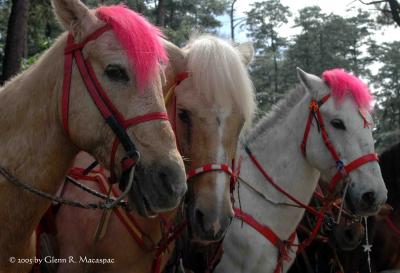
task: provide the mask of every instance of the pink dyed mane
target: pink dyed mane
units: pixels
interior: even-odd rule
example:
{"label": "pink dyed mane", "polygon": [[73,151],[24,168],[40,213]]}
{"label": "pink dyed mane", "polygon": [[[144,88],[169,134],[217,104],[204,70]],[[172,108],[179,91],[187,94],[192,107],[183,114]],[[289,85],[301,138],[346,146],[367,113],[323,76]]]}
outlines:
{"label": "pink dyed mane", "polygon": [[114,32],[122,47],[126,49],[129,60],[136,75],[136,81],[138,89],[141,91],[148,85],[150,81],[159,71],[159,60],[166,64],[168,60],[167,55],[161,41],[162,34],[160,30],[148,22],[144,17],[122,5],[115,5],[113,6],[101,6],[95,11],[98,18],[104,21],[108,24],[112,26]]}
{"label": "pink dyed mane", "polygon": [[371,110],[372,106],[373,97],[367,85],[356,77],[350,74],[343,69],[334,69],[323,72],[322,76],[327,84],[331,89],[333,97],[337,103],[341,103],[345,97],[350,94],[360,109],[361,108],[368,110]]}

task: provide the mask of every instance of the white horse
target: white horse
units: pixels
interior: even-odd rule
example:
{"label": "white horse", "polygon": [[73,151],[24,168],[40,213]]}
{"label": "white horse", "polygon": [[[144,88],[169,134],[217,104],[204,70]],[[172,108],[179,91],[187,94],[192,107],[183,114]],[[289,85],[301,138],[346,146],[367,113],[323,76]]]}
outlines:
{"label": "white horse", "polygon": [[[301,84],[287,96],[272,113],[263,118],[249,134],[244,141],[261,164],[278,185],[301,202],[307,204],[312,196],[320,177],[329,182],[336,173],[336,164],[322,138],[316,119],[312,118],[305,156],[300,148],[310,111],[309,104],[312,99],[320,100],[328,95],[332,97],[320,106],[320,112],[328,135],[341,160],[348,163],[374,151],[372,131],[366,122],[370,117],[368,112],[359,112],[360,107],[367,108],[372,100],[367,87],[359,89],[361,81],[340,70],[332,70],[333,74],[326,74],[325,82],[318,77],[304,72],[299,69],[298,74]],[[241,147],[239,152],[243,159],[240,176],[247,182],[240,184],[240,192],[242,211],[252,216],[260,224],[268,227],[281,241],[288,240],[295,231],[304,213],[304,209],[286,204],[294,204],[287,196],[277,191],[263,176],[246,153],[245,147]],[[223,242],[225,253],[215,272],[247,272],[278,272],[278,261],[281,251],[254,228],[235,218]],[[368,215],[375,214],[386,199],[387,193],[377,160],[366,161],[348,175],[349,185],[346,197],[347,205],[357,215]],[[296,248],[292,247],[287,254],[291,257],[283,260],[283,272],[289,268],[295,255]]]}

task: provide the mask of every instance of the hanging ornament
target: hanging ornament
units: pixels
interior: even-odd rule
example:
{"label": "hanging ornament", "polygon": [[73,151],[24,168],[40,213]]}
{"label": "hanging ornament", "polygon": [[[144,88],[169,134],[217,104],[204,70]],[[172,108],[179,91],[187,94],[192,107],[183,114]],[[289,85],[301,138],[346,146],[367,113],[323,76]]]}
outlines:
{"label": "hanging ornament", "polygon": [[367,217],[362,217],[364,218],[365,226],[365,234],[366,236],[365,243],[366,244],[362,245],[363,249],[363,251],[367,253],[367,259],[369,271],[370,273],[372,272],[371,267],[371,258],[370,254],[372,251],[372,244],[369,244],[368,232],[368,228]]}

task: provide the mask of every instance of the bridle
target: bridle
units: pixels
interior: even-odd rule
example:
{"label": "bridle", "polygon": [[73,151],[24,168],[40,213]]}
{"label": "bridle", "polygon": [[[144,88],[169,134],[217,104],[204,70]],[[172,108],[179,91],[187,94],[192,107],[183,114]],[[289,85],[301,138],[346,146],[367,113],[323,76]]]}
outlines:
{"label": "bridle", "polygon": [[[236,174],[234,170],[235,162],[233,158],[231,166],[226,163],[210,163],[191,169],[187,173],[187,179],[188,181],[195,177],[208,172],[213,172],[218,171],[226,173],[227,175],[231,177],[231,182],[235,178]],[[177,110],[175,91],[176,87],[183,81],[191,76],[191,72],[186,71],[176,74],[175,80],[171,86],[166,93],[165,98],[165,103],[167,107],[169,103],[173,103],[173,117],[172,124],[175,134],[177,143],[179,149],[179,140],[177,136],[176,122]]]}
{"label": "bridle", "polygon": [[315,119],[317,126],[325,145],[335,162],[337,171],[331,180],[329,186],[328,190],[329,194],[333,194],[336,188],[338,182],[345,177],[351,172],[355,170],[361,166],[372,161],[378,161],[378,157],[376,153],[371,153],[363,155],[349,163],[345,164],[343,158],[342,160],[340,156],[336,149],[333,145],[328,135],[322,115],[320,111],[320,107],[331,97],[330,93],[318,101],[314,99],[312,99],[309,106],[310,110],[307,121],[301,146],[301,150],[304,156],[307,157],[306,150],[307,142],[313,119]]}
{"label": "bridle", "polygon": [[116,182],[115,167],[115,159],[118,146],[120,142],[125,151],[125,155],[121,161],[122,173],[123,176],[129,174],[130,178],[129,183],[125,188],[124,192],[118,199],[118,201],[122,200],[129,191],[132,184],[134,168],[140,159],[140,154],[126,130],[131,126],[154,120],[168,120],[168,116],[166,112],[153,112],[131,118],[126,119],[118,110],[107,95],[97,78],[91,63],[89,59],[85,59],[82,52],[86,44],[96,39],[106,32],[112,30],[111,26],[107,24],[101,27],[88,36],[81,43],[76,43],[71,33],[68,35],[67,44],[64,52],[65,56],[64,63],[64,74],[62,90],[61,107],[61,112],[62,124],[65,132],[70,138],[69,125],[69,105],[71,89],[71,80],[74,60],[89,94],[103,118],[116,136],[113,142],[112,147],[109,169],[111,173],[111,181]]}
{"label": "bridle", "polygon": [[[347,164],[344,163],[336,149],[333,145],[326,130],[324,120],[319,108],[330,98],[329,93],[320,100],[312,99],[309,106],[310,111],[308,116],[304,133],[301,145],[301,151],[305,158],[307,157],[306,151],[307,143],[313,120],[315,120],[317,127],[325,145],[335,162],[337,171],[329,183],[328,194],[323,201],[323,206],[319,211],[309,205],[302,202],[278,185],[267,172],[248,146],[245,146],[245,150],[252,162],[263,176],[267,182],[271,184],[275,189],[284,195],[300,207],[308,211],[317,216],[316,224],[311,232],[309,237],[298,246],[297,253],[302,252],[314,239],[318,234],[318,232],[324,220],[326,212],[334,200],[334,196],[338,182],[348,176],[348,174],[363,165],[373,161],[378,161],[377,153],[372,153],[366,154],[358,158]],[[289,239],[285,240],[280,239],[272,229],[260,223],[249,214],[243,211],[239,208],[235,208],[235,216],[244,222],[260,233],[274,245],[279,249],[279,255],[277,265],[274,272],[277,273],[281,271],[284,260],[288,260],[288,250],[294,245],[295,231],[291,234]]]}

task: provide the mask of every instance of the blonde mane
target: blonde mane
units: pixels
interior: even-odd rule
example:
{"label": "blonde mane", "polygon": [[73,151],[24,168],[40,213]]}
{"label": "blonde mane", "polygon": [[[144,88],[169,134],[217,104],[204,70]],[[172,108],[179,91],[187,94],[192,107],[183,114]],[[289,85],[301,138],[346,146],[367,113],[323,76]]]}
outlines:
{"label": "blonde mane", "polygon": [[254,89],[246,66],[242,60],[241,53],[229,42],[211,35],[200,35],[202,36],[192,37],[187,45],[183,50],[187,51],[188,59],[188,69],[192,74],[193,84],[196,91],[204,93],[206,100],[213,104],[224,105],[233,102],[234,107],[233,111],[238,111],[244,115],[246,127],[250,125],[253,118],[256,107],[254,95]]}

